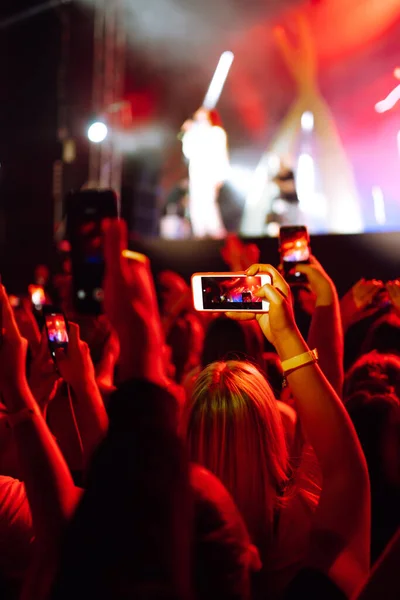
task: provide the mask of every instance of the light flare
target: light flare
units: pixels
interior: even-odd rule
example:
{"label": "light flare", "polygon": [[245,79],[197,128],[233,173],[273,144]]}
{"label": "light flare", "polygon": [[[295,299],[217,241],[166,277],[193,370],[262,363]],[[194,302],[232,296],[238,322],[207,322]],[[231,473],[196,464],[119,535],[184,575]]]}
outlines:
{"label": "light flare", "polygon": [[215,72],[202,105],[205,109],[210,110],[215,108],[221,95],[227,78],[234,59],[234,54],[230,51],[226,51],[221,56]]}

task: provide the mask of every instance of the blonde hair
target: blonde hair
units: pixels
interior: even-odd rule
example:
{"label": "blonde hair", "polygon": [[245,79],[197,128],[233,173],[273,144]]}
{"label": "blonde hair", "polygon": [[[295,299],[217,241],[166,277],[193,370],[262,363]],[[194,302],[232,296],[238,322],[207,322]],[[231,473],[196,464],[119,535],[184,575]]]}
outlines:
{"label": "blonde hair", "polygon": [[254,365],[241,361],[213,362],[201,372],[195,383],[192,398],[186,407],[185,422],[188,445],[191,460],[205,466],[221,480],[233,497],[244,518],[253,541],[264,554],[271,544],[277,506],[282,504],[288,480],[289,462],[283,427],[277,402],[267,381]]}

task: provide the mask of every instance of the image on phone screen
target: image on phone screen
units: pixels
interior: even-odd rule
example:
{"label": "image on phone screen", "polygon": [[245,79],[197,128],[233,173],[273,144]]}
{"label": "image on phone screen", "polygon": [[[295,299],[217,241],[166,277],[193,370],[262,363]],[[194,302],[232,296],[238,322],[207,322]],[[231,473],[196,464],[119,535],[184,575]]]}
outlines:
{"label": "image on phone screen", "polygon": [[47,333],[48,340],[51,345],[57,347],[65,347],[68,343],[69,339],[67,325],[65,321],[64,315],[60,313],[52,313],[45,316],[45,321]]}
{"label": "image on phone screen", "polygon": [[284,262],[289,262],[296,263],[309,261],[310,255],[309,243],[307,233],[303,231],[298,231],[300,232],[293,233],[289,239],[281,239],[280,249],[281,257]]}
{"label": "image on phone screen", "polygon": [[262,300],[253,294],[262,287],[261,277],[205,277],[201,278],[203,305],[204,310],[224,310],[228,311],[241,310],[262,310]]}
{"label": "image on phone screen", "polygon": [[118,216],[117,198],[115,192],[111,190],[86,190],[70,194],[67,198],[67,233],[71,248],[71,259],[73,282],[74,306],[79,313],[96,315],[102,313],[104,265],[102,222],[104,218],[114,218]]}

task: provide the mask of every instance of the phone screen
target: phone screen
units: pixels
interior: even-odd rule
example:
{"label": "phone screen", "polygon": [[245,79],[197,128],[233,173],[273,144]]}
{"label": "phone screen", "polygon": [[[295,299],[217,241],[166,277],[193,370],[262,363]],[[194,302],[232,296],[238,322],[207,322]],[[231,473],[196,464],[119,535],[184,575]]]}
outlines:
{"label": "phone screen", "polygon": [[74,303],[78,312],[86,314],[100,314],[103,295],[102,286],[104,271],[102,223],[103,219],[117,217],[118,213],[116,193],[111,190],[86,190],[70,195],[67,200],[67,231],[71,247],[71,260],[73,280]]}
{"label": "phone screen", "polygon": [[261,277],[257,276],[251,277],[226,276],[220,277],[211,277],[203,276],[201,279],[201,285],[204,310],[224,310],[228,311],[243,310],[256,310],[261,311],[263,307],[262,299],[254,295],[256,291],[262,287]]}
{"label": "phone screen", "polygon": [[310,252],[308,232],[305,228],[291,228],[292,230],[285,231],[282,227],[280,235],[280,252],[282,261],[291,263],[308,262],[310,258]]}
{"label": "phone screen", "polygon": [[53,353],[58,348],[66,348],[68,344],[69,339],[68,334],[68,328],[63,313],[53,312],[55,313],[49,313],[45,315],[45,322],[48,340],[51,352]]}
{"label": "phone screen", "polygon": [[307,276],[299,272],[291,273],[295,265],[299,263],[308,263],[311,255],[308,231],[305,226],[286,226],[280,228],[280,233],[279,238],[281,262],[282,262],[284,275],[288,283],[304,283],[308,281]]}

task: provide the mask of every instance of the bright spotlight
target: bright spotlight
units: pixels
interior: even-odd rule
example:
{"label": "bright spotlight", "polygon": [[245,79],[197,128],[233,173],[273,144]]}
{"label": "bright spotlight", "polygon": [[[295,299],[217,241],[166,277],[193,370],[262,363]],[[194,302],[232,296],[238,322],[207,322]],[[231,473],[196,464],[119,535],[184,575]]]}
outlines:
{"label": "bright spotlight", "polygon": [[384,225],[386,222],[386,218],[385,203],[383,194],[382,189],[378,186],[374,186],[372,189],[372,194],[374,205],[375,218],[378,225]]}
{"label": "bright spotlight", "polygon": [[99,143],[103,142],[106,138],[108,134],[108,129],[105,123],[100,121],[95,121],[97,122],[92,123],[88,129],[87,135],[89,140],[93,143]]}
{"label": "bright spotlight", "polygon": [[307,153],[302,153],[299,157],[298,161],[297,172],[296,185],[300,208],[306,212],[313,213],[315,197],[315,174],[314,161],[311,155]]}
{"label": "bright spotlight", "polygon": [[247,194],[251,186],[254,175],[254,173],[252,169],[236,165],[232,165],[230,172],[229,181],[234,188],[240,193]]}
{"label": "bright spotlight", "polygon": [[394,74],[393,72],[395,78],[400,80],[400,67],[396,67],[394,70]]}
{"label": "bright spotlight", "polygon": [[398,85],[390,92],[386,98],[375,104],[375,110],[379,113],[383,113],[388,111],[393,108],[400,99],[400,85]]}
{"label": "bright spotlight", "polygon": [[400,129],[397,134],[397,143],[399,156],[400,158]]}
{"label": "bright spotlight", "polygon": [[226,51],[221,56],[219,61],[202,106],[208,110],[214,109],[217,104],[222,92],[231,67],[234,59],[234,54],[230,51]]}
{"label": "bright spotlight", "polygon": [[301,126],[302,130],[306,132],[310,132],[313,131],[314,127],[314,116],[312,112],[310,111],[306,111],[302,114],[301,119]]}

